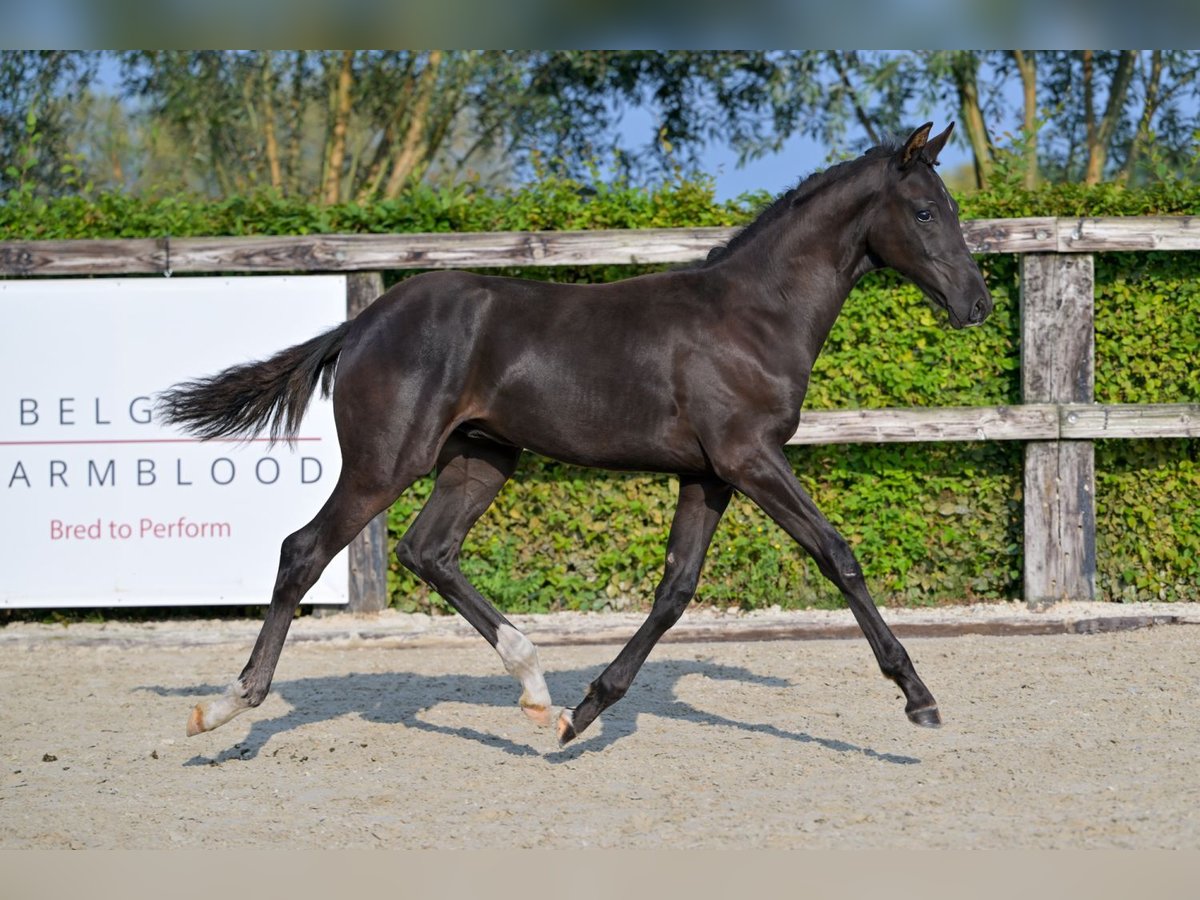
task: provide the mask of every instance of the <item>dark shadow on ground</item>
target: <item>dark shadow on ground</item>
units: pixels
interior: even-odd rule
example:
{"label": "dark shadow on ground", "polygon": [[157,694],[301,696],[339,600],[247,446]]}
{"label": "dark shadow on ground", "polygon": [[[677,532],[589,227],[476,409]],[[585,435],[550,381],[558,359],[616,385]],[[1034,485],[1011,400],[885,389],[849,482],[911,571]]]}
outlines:
{"label": "dark shadow on ground", "polygon": [[[722,665],[711,661],[651,660],[641,669],[632,693],[604,714],[599,732],[586,733],[564,748],[544,754],[534,746],[464,725],[452,727],[428,721],[425,713],[442,703],[479,704],[511,709],[516,717],[519,688],[510,676],[426,675],[405,672],[356,674],[277,681],[271,688],[293,708],[277,718],[255,721],[244,740],[212,757],[197,755],[184,765],[209,765],[255,758],[275,736],[315,722],[356,714],[369,722],[398,725],[468,740],[520,757],[540,757],[557,764],[603,750],[637,731],[637,716],[643,713],[700,725],[729,727],[804,744],[812,744],[834,752],[860,754],[892,765],[917,765],[920,759],[881,752],[836,739],[783,729],[771,724],[740,721],[702,710],[676,697],[678,681],[691,675],[769,687],[788,687],[788,680],[757,674],[743,667]],[[572,697],[601,673],[602,665],[580,669],[545,673],[552,697]],[[219,695],[225,686],[207,684],[180,688],[148,686],[137,689],[168,697],[204,698]],[[554,739],[547,733],[534,743],[551,743]],[[257,713],[251,709],[242,715],[250,717]],[[187,713],[181,708],[181,722]]]}

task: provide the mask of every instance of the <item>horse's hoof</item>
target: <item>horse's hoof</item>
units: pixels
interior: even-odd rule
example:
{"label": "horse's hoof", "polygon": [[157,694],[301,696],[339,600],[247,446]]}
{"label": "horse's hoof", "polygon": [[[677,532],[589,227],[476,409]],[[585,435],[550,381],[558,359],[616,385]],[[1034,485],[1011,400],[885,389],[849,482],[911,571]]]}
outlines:
{"label": "horse's hoof", "polygon": [[907,712],[907,716],[912,723],[919,726],[935,728],[940,727],[942,723],[939,711],[936,705]]}
{"label": "horse's hoof", "polygon": [[564,709],[558,718],[557,727],[557,734],[559,745],[564,746],[577,736],[574,726],[573,713],[572,709]]}
{"label": "horse's hoof", "polygon": [[547,706],[521,703],[521,711],[537,726],[543,728],[549,727],[552,723],[552,715],[550,710]]}
{"label": "horse's hoof", "polygon": [[188,719],[186,732],[188,737],[195,736],[208,730],[204,724],[204,712],[202,708],[202,704],[197,704],[192,711]]}

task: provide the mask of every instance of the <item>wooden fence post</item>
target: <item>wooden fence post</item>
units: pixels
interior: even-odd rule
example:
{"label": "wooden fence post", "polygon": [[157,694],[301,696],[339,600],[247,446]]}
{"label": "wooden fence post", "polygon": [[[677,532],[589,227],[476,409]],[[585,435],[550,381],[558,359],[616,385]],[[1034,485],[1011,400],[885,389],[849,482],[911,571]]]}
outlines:
{"label": "wooden fence post", "polygon": [[[387,511],[373,519],[349,545],[349,601],[346,611],[353,613],[379,612],[387,608],[389,601],[387,586]],[[383,293],[383,280],[381,272],[354,272],[347,275],[347,295],[346,314],[348,319],[353,318]]]}
{"label": "wooden fence post", "polygon": [[[1094,443],[1086,440],[1032,441],[1026,444],[1024,478],[1024,600],[1036,606],[1063,600],[1094,600],[1096,557]],[[1022,403],[1092,403],[1094,399],[1094,260],[1091,254],[1027,253],[1021,257],[1020,274]]]}

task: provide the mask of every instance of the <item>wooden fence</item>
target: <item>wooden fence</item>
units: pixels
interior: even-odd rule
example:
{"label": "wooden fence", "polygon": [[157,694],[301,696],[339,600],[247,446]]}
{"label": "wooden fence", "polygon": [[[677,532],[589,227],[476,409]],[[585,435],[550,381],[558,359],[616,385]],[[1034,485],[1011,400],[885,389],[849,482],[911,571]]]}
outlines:
{"label": "wooden fence", "polygon": [[[1094,439],[1104,438],[1171,438],[1200,436],[1200,403],[1098,405],[1094,401],[1094,252],[1200,250],[1200,217],[1146,217],[1138,218],[1028,218],[963,222],[964,237],[973,253],[1020,253],[1022,403],[1004,407],[805,411],[790,444],[884,442],[1024,440],[1024,599],[1035,605],[1065,599],[1095,599]],[[348,272],[347,315],[354,316],[382,291],[382,270],[534,266],[685,263],[703,259],[710,248],[733,235],[729,227],[622,231],[456,234],[323,235],[298,237],[183,238],[0,242],[0,276],[37,277],[99,275],[301,272]],[[350,609],[370,612],[387,606],[386,515],[379,516],[351,546]]]}

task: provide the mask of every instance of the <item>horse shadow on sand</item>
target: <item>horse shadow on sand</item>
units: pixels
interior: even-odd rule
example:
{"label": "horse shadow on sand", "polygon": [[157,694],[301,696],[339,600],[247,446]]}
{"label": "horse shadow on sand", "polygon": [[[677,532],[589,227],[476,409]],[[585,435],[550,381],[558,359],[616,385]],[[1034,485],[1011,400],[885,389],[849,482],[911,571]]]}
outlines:
{"label": "horse shadow on sand", "polygon": [[[745,668],[702,659],[648,661],[639,674],[634,690],[581,737],[560,749],[549,731],[538,736],[532,723],[525,722],[515,703],[520,687],[507,675],[431,675],[401,671],[276,680],[271,689],[292,707],[284,714],[254,722],[248,735],[215,756],[197,755],[183,765],[216,765],[231,761],[254,759],[275,737],[308,724],[356,715],[367,721],[438,733],[474,742],[519,757],[541,757],[556,764],[601,751],[636,732],[641,713],[704,726],[721,726],[848,754],[860,755],[891,765],[920,764],[919,758],[882,752],[842,740],[785,729],[769,723],[742,721],[700,709],[678,697],[679,681],[693,675],[773,688],[791,687],[789,680],[755,673]],[[441,703],[486,706],[511,710],[514,718],[496,734],[466,724],[444,725],[430,719],[443,718],[434,712]],[[573,697],[604,670],[603,664],[579,669],[545,672],[553,697]],[[186,687],[145,686],[135,689],[166,697],[206,698],[222,693],[224,685],[204,684]],[[506,732],[516,731],[526,727],[532,742],[524,743],[509,738]],[[543,752],[533,745],[555,746],[551,752]],[[248,717],[261,713],[261,708],[244,713]],[[180,725],[187,710],[180,709]]]}

